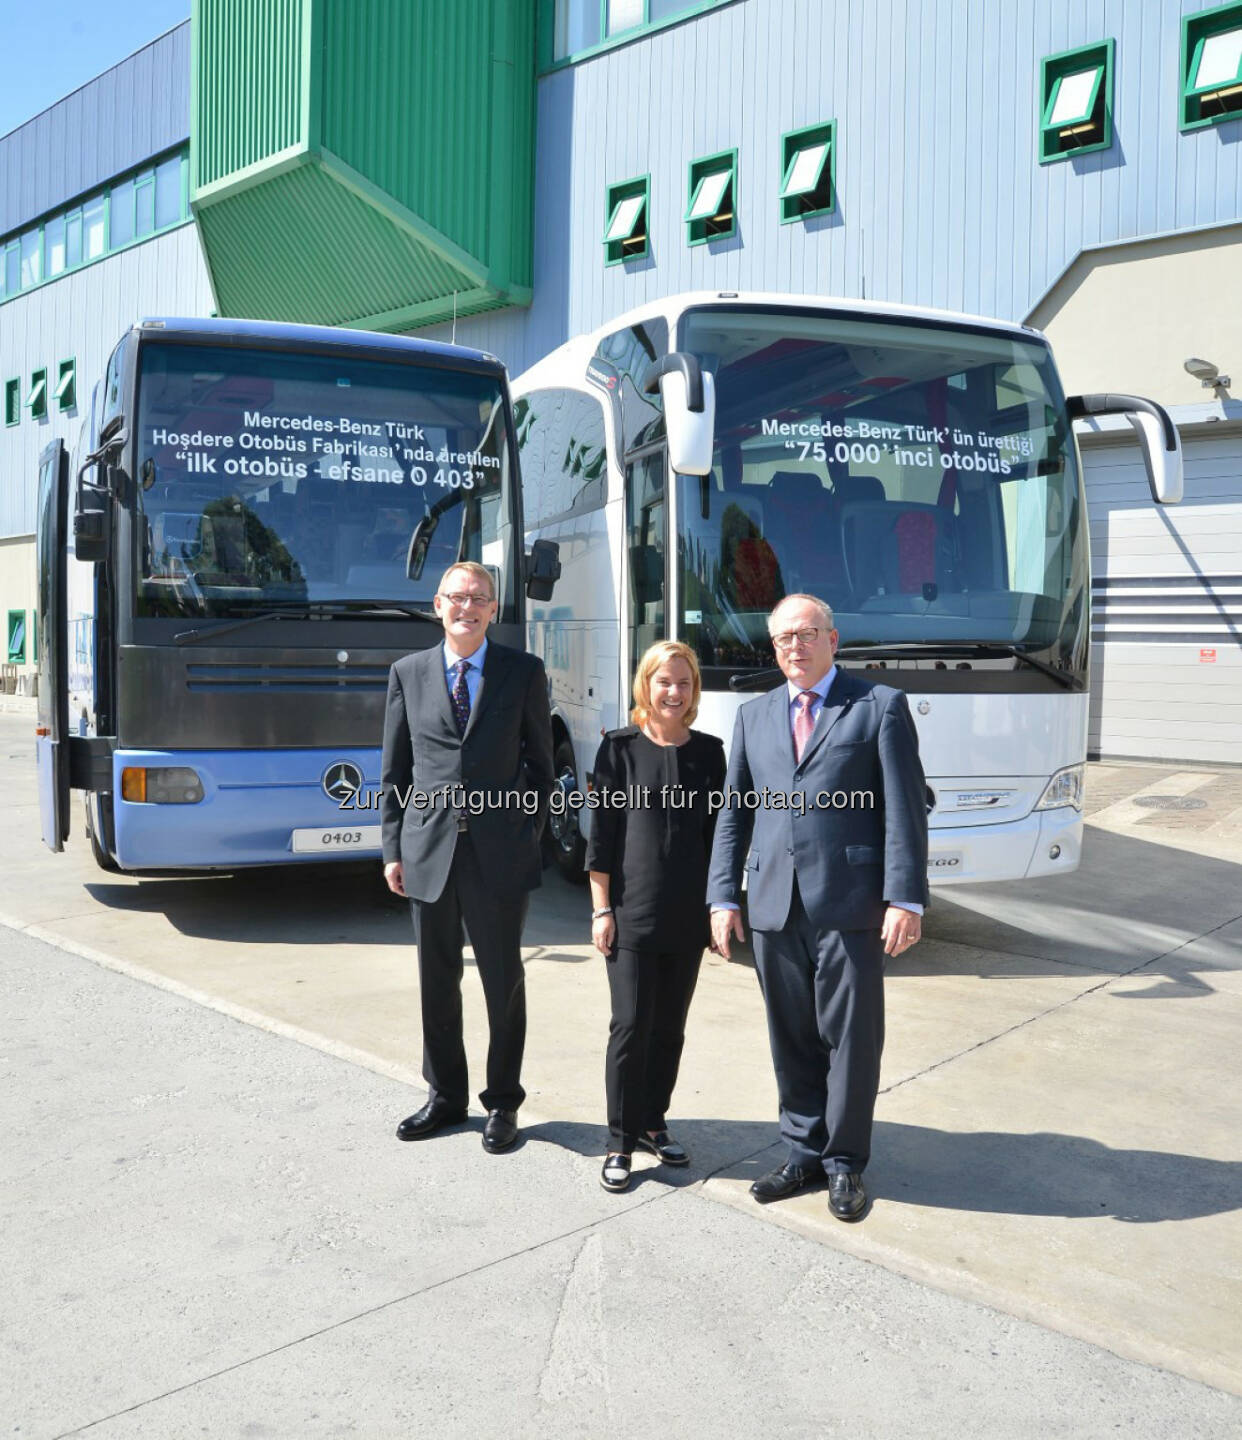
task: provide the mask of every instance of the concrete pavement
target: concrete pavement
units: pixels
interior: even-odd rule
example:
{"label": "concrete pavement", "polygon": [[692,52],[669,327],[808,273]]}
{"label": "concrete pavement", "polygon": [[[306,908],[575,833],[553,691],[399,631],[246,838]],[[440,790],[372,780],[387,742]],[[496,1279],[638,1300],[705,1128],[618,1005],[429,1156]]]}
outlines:
{"label": "concrete pavement", "polygon": [[[1135,767],[1092,767],[1089,796],[1109,828],[1090,828],[1083,870],[1060,881],[937,891],[923,944],[889,970],[889,1036],[871,1182],[877,1202],[863,1225],[845,1228],[828,1218],[822,1192],[761,1210],[745,1196],[749,1180],[773,1158],[775,1097],[757,988],[747,964],[705,964],[674,1108],[696,1159],[688,1180],[762,1229],[786,1227],[827,1246],[1140,1360],[1241,1393],[1242,1193],[1235,1058],[1242,1029],[1242,847],[1202,832],[1230,818],[1232,774],[1212,775],[1193,792],[1207,797],[1198,830],[1165,826],[1160,811],[1136,803],[1150,790],[1167,794],[1171,775]],[[99,873],[79,833],[59,858],[38,846],[28,725],[0,716],[0,777],[10,797],[9,825],[0,839],[0,907],[12,925],[417,1087],[417,1003],[407,917],[384,902],[370,875],[340,871],[255,873],[220,879],[136,880]],[[549,877],[526,930],[531,1022],[526,1116],[552,1125],[581,1152],[599,1155],[607,983],[587,944],[583,896]],[[482,1058],[484,1027],[481,993],[468,977],[465,1006],[472,1058]],[[420,1096],[409,1091],[379,1123],[384,1136]]]}
{"label": "concrete pavement", "polygon": [[1227,1436],[1242,1427],[1242,1400],[906,1279],[709,1199],[690,1178],[646,1166],[628,1195],[608,1196],[597,1187],[596,1129],[570,1121],[536,1123],[509,1155],[483,1153],[477,1123],[417,1145],[399,1145],[390,1131],[411,1097],[399,1083],[11,932],[0,957],[4,1012],[0,1113],[7,1138],[0,1220],[5,1241],[0,1302],[0,1413],[13,1437],[87,1436],[118,1440],[212,1437],[578,1437],[634,1432],[656,1436],[942,1438]]}

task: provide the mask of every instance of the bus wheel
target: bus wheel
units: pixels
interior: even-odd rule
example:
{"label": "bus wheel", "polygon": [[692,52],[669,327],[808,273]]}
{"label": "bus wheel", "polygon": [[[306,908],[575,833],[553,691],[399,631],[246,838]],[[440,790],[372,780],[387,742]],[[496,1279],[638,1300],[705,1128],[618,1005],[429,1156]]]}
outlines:
{"label": "bus wheel", "polygon": [[119,873],[120,868],[107,847],[107,840],[97,832],[101,829],[106,833],[111,830],[111,795],[100,793],[97,798],[99,824],[97,827],[95,809],[92,803],[92,796],[88,793],[85,799],[85,827],[91,848],[93,857],[100,868],[108,873]]}
{"label": "bus wheel", "polygon": [[559,790],[563,803],[558,806],[562,813],[550,812],[548,820],[548,834],[555,864],[562,875],[573,884],[584,884],[588,878],[585,868],[585,843],[578,823],[578,812],[570,806],[570,797],[579,792],[574,751],[569,739],[562,739],[556,746],[554,758],[555,788]]}

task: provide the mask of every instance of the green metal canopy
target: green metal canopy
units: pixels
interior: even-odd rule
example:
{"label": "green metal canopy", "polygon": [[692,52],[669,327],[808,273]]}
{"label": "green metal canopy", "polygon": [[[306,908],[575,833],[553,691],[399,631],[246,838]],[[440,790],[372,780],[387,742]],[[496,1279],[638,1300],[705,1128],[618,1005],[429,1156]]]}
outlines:
{"label": "green metal canopy", "polygon": [[535,0],[194,0],[191,196],[220,315],[400,330],[531,299],[535,49]]}

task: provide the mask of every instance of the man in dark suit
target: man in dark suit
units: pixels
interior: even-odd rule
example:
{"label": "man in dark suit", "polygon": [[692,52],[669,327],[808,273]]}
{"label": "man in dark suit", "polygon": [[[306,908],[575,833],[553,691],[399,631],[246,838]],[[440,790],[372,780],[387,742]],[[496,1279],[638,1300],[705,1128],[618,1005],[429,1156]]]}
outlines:
{"label": "man in dark suit", "polygon": [[781,1134],[789,1150],[784,1165],[753,1183],[751,1193],[760,1203],[784,1198],[828,1175],[830,1211],[843,1221],[861,1218],[867,1203],[861,1174],[868,1162],[884,1032],[883,956],[902,953],[920,939],[922,911],[928,900],[925,783],[905,693],[847,675],[834,664],[839,638],[829,606],[809,595],[790,595],[768,617],[778,663],[788,683],[742,707],[737,716],[726,783],[726,805],[718,820],[708,886],[714,947],[728,957],[732,938],[745,939],[739,911],[744,864],[748,905],[779,1093]]}
{"label": "man in dark suit", "polygon": [[427,1104],[400,1124],[397,1133],[402,1140],[420,1139],[467,1118],[468,1076],[462,1024],[463,922],[472,944],[486,1002],[490,1033],[486,1085],[479,1098],[488,1115],[483,1134],[484,1148],[495,1153],[511,1146],[518,1135],[517,1112],[526,1095],[519,1081],[527,1021],[520,941],[530,891],[541,882],[540,837],[553,782],[551,726],[545,670],[539,658],[487,640],[486,629],[498,610],[492,577],[484,566],[469,562],[448,569],[432,602],[446,632],[443,644],[401,658],[390,671],[383,744],[381,809],[384,876],[391,891],[410,899],[418,952]]}

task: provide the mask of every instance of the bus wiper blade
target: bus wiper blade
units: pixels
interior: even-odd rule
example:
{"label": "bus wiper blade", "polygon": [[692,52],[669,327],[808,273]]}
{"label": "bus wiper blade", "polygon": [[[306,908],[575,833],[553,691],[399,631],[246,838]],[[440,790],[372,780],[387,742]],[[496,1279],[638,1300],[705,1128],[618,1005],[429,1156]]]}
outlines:
{"label": "bus wiper blade", "polygon": [[889,644],[877,642],[855,643],[840,646],[837,653],[856,658],[882,658],[889,655],[905,655],[918,654],[930,659],[967,655],[979,656],[992,652],[1010,656],[1044,673],[1067,689],[1077,690],[1083,687],[1077,677],[1035,658],[1020,647],[1001,641],[945,640],[920,642],[896,642]]}
{"label": "bus wiper blade", "polygon": [[771,667],[744,674],[735,674],[730,677],[728,683],[729,689],[735,691],[753,688],[759,688],[784,678],[779,668]]}
{"label": "bus wiper blade", "polygon": [[441,624],[440,619],[432,612],[394,601],[378,600],[346,600],[342,601],[300,601],[276,602],[275,606],[260,612],[249,614],[214,625],[179,632],[172,637],[177,644],[197,643],[265,621],[351,615],[366,616],[399,615]]}

